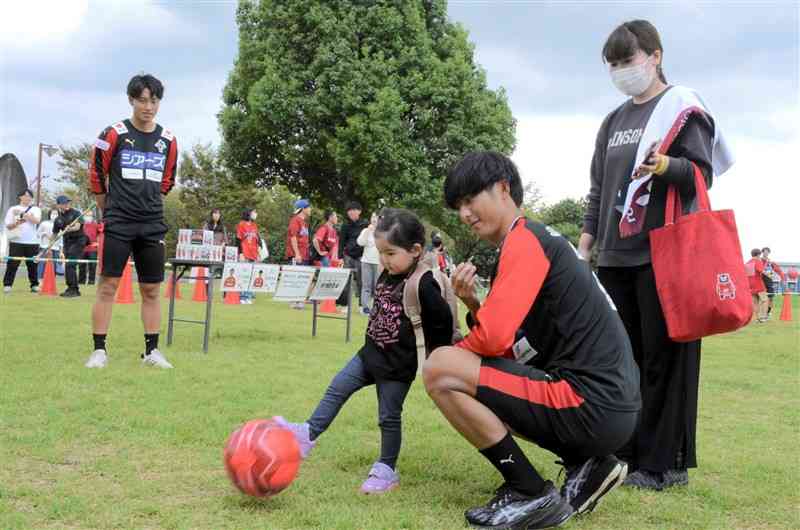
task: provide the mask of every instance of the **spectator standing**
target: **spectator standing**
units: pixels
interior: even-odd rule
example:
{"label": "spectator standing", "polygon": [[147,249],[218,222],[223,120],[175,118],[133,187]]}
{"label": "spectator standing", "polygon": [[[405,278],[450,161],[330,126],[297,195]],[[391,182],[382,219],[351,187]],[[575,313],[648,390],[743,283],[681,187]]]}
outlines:
{"label": "spectator standing", "polygon": [[[9,245],[8,258],[32,258],[37,255],[39,248],[39,240],[37,234],[37,226],[41,220],[41,210],[33,204],[33,195],[30,190],[26,189],[18,194],[19,204],[10,208],[5,216],[4,223],[5,229],[8,233]],[[21,261],[13,259],[7,262],[3,283],[3,293],[10,293]],[[36,264],[31,260],[26,260],[25,264],[27,269],[31,292],[39,292],[39,287]]]}
{"label": "spectator standing", "polygon": [[771,249],[768,247],[761,248],[761,258],[764,263],[764,269],[762,276],[766,290],[768,301],[766,318],[768,321],[771,317],[771,313],[776,292],[781,290],[782,284],[785,280],[785,276],[781,268],[775,263],[770,260]]}
{"label": "spectator standing", "polygon": [[82,285],[86,284],[91,285],[95,285],[96,275],[96,261],[98,253],[98,244],[97,240],[98,232],[98,223],[96,223],[92,214],[88,214],[84,216],[83,232],[87,239],[87,243],[83,251],[83,259],[90,262],[80,262],[78,269],[78,283]]}
{"label": "spectator standing", "polygon": [[214,245],[227,245],[228,239],[227,231],[222,218],[221,210],[218,208],[213,208],[203,226],[203,230],[209,230],[214,232]]}
{"label": "spectator standing", "polygon": [[699,171],[709,188],[715,175],[723,174],[733,162],[716,119],[693,89],[668,84],[663,69],[664,50],[657,29],[646,20],[634,20],[620,25],[610,34],[603,47],[601,58],[608,65],[610,80],[627,98],[604,119],[598,131],[590,170],[591,184],[578,251],[588,264],[594,242],[598,245],[598,277],[618,310],[632,343],[634,356],[641,373],[642,406],[639,424],[629,443],[615,454],[629,463],[632,472],[623,485],[659,491],[689,483],[688,469],[697,467],[696,438],[701,341],[675,342],[670,339],[658,294],[651,260],[650,231],[664,225],[668,188],[675,185],[687,212],[695,197],[695,170]]}
{"label": "spectator standing", "polygon": [[[294,213],[289,222],[287,230],[285,258],[288,264],[297,265],[310,265],[309,237],[308,220],[311,214],[311,207],[310,202],[306,199],[298,199],[294,205]],[[305,306],[304,302],[293,302],[289,305],[295,309],[302,310]]]}
{"label": "spectator standing", "polygon": [[[240,261],[249,262],[258,262],[260,240],[258,232],[258,227],[255,222],[257,219],[257,212],[253,209],[244,209],[241,220],[237,226],[237,244],[239,249]],[[254,293],[250,291],[245,291],[241,293],[240,300],[240,304],[252,304],[255,297]]]}
{"label": "spectator standing", "polygon": [[331,210],[324,211],[324,222],[318,229],[315,234],[312,242],[315,256],[323,267],[331,267],[334,262],[338,261],[336,254],[339,244],[339,239],[338,234],[334,226],[338,220],[337,214]]}
{"label": "spectator standing", "polygon": [[83,221],[81,212],[71,207],[71,199],[61,194],[56,200],[59,214],[53,225],[53,232],[57,235],[64,230],[61,258],[66,259],[65,274],[67,289],[59,296],[67,298],[79,297],[80,293],[78,285],[77,264],[75,260],[81,259],[87,239],[83,231]]}
{"label": "spectator standing", "polygon": [[360,310],[363,315],[369,316],[372,308],[372,301],[374,298],[377,279],[379,275],[380,256],[375,241],[374,235],[378,220],[378,215],[373,212],[369,225],[361,231],[357,239],[357,244],[364,249],[360,261],[361,276],[362,286],[360,294]]}
{"label": "spectator standing", "polygon": [[[366,220],[360,218],[362,211],[362,206],[357,201],[350,201],[346,206],[346,218],[341,228],[340,238],[343,251],[344,266],[354,271],[353,276],[357,295],[360,295],[362,291],[362,284],[361,261],[364,249],[357,241],[358,237],[368,224]],[[348,286],[343,293],[343,299],[346,300],[351,296]],[[362,313],[365,308],[368,312],[369,307],[361,306]]]}
{"label": "spectator standing", "polygon": [[749,283],[750,290],[753,300],[753,314],[759,324],[766,321],[768,301],[766,289],[763,279],[764,263],[761,258],[761,249],[753,249],[751,252],[751,259],[745,263],[745,268]]}

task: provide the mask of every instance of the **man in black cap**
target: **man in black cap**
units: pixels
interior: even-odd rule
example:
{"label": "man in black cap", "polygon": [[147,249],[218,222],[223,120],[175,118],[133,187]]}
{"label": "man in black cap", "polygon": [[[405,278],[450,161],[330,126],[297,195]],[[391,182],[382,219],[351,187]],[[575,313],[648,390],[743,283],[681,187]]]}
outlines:
{"label": "man in black cap", "polygon": [[[350,201],[346,206],[346,218],[341,228],[340,240],[343,249],[344,267],[354,270],[353,277],[357,295],[361,294],[361,264],[360,260],[363,254],[364,248],[357,243],[357,239],[363,230],[368,226],[368,222],[360,218],[362,211],[361,205],[355,201]],[[345,289],[337,302],[340,305],[345,306],[350,297],[350,291],[349,286]]]}
{"label": "man in black cap", "polygon": [[83,221],[81,217],[81,212],[71,207],[71,201],[67,196],[59,195],[56,200],[59,216],[54,220],[53,229],[54,236],[64,230],[62,250],[62,256],[66,258],[65,277],[67,288],[60,296],[65,297],[80,297],[77,274],[77,264],[74,260],[81,259],[86,241],[86,237],[83,231]]}

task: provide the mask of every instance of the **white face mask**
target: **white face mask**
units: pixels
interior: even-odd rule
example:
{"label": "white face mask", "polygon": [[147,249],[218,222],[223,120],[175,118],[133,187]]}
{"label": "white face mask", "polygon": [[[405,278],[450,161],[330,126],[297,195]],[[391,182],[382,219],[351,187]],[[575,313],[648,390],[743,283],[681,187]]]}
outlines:
{"label": "white face mask", "polygon": [[84,218],[84,222],[86,223],[90,223],[93,222],[93,217],[89,216],[85,216]]}
{"label": "white face mask", "polygon": [[55,220],[58,216],[59,215],[56,211],[56,213],[52,213],[50,214],[50,218],[51,220]]}
{"label": "white face mask", "polygon": [[647,90],[653,81],[655,73],[650,67],[650,57],[646,61],[640,64],[621,69],[611,70],[610,74],[613,84],[624,94],[630,96],[639,96]]}
{"label": "white face mask", "polygon": [[251,220],[254,221],[257,219],[257,215],[256,213],[252,213],[251,216]]}

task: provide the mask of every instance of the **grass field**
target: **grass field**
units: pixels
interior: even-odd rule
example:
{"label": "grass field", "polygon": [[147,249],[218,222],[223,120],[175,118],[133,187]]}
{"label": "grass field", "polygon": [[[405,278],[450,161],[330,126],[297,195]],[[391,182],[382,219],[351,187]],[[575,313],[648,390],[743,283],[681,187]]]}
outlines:
{"label": "grass field", "polygon": [[[463,529],[463,510],[487,499],[500,478],[447,424],[416,381],[404,408],[404,446],[400,457],[401,489],[382,498],[359,496],[356,491],[379,450],[375,393],[369,388],[352,398],[301,469],[292,487],[273,499],[261,501],[242,496],[229,484],[221,462],[222,447],[229,433],[244,420],[281,414],[292,420],[306,419],[330,380],[360,344],[366,319],[355,315],[354,341],[344,345],[344,328],[341,322],[323,321],[317,339],[310,338],[310,308],[301,313],[261,296],[252,306],[215,305],[210,354],[201,353],[202,327],[177,323],[175,344],[161,348],[177,369],[169,371],[141,367],[139,358],[143,343],[137,305],[116,306],[109,340],[110,364],[105,370],[88,370],[82,366],[92,349],[89,316],[94,291],[88,287],[80,299],[67,300],[27,294],[21,276],[14,294],[0,297],[0,529],[58,528],[359,529]],[[698,442],[699,468],[690,472],[690,486],[659,494],[625,490],[615,492],[590,516],[568,522],[568,529],[715,528],[800,528],[800,399],[799,306],[795,302],[793,323],[774,321],[704,341]],[[522,443],[535,465],[552,480],[558,473],[554,455]],[[201,318],[204,304],[183,301],[177,304],[179,316]]]}

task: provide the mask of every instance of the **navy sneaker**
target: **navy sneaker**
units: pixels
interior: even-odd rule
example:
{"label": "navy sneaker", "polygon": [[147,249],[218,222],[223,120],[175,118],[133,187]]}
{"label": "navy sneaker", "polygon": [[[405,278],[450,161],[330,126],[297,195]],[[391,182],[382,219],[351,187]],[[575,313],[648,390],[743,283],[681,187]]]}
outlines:
{"label": "navy sneaker", "polygon": [[587,460],[582,464],[574,466],[564,466],[567,475],[561,490],[561,496],[570,503],[575,513],[579,515],[593,510],[602,497],[624,482],[627,472],[627,464],[612,455],[602,457],[593,457]]}
{"label": "navy sneaker", "polygon": [[568,520],[573,514],[572,506],[562,498],[558,490],[548,481],[544,490],[540,495],[533,497],[519,492],[505,484],[496,490],[495,495],[486,505],[467,510],[465,516],[467,523],[474,528],[498,530],[529,530],[549,528],[559,526]]}

